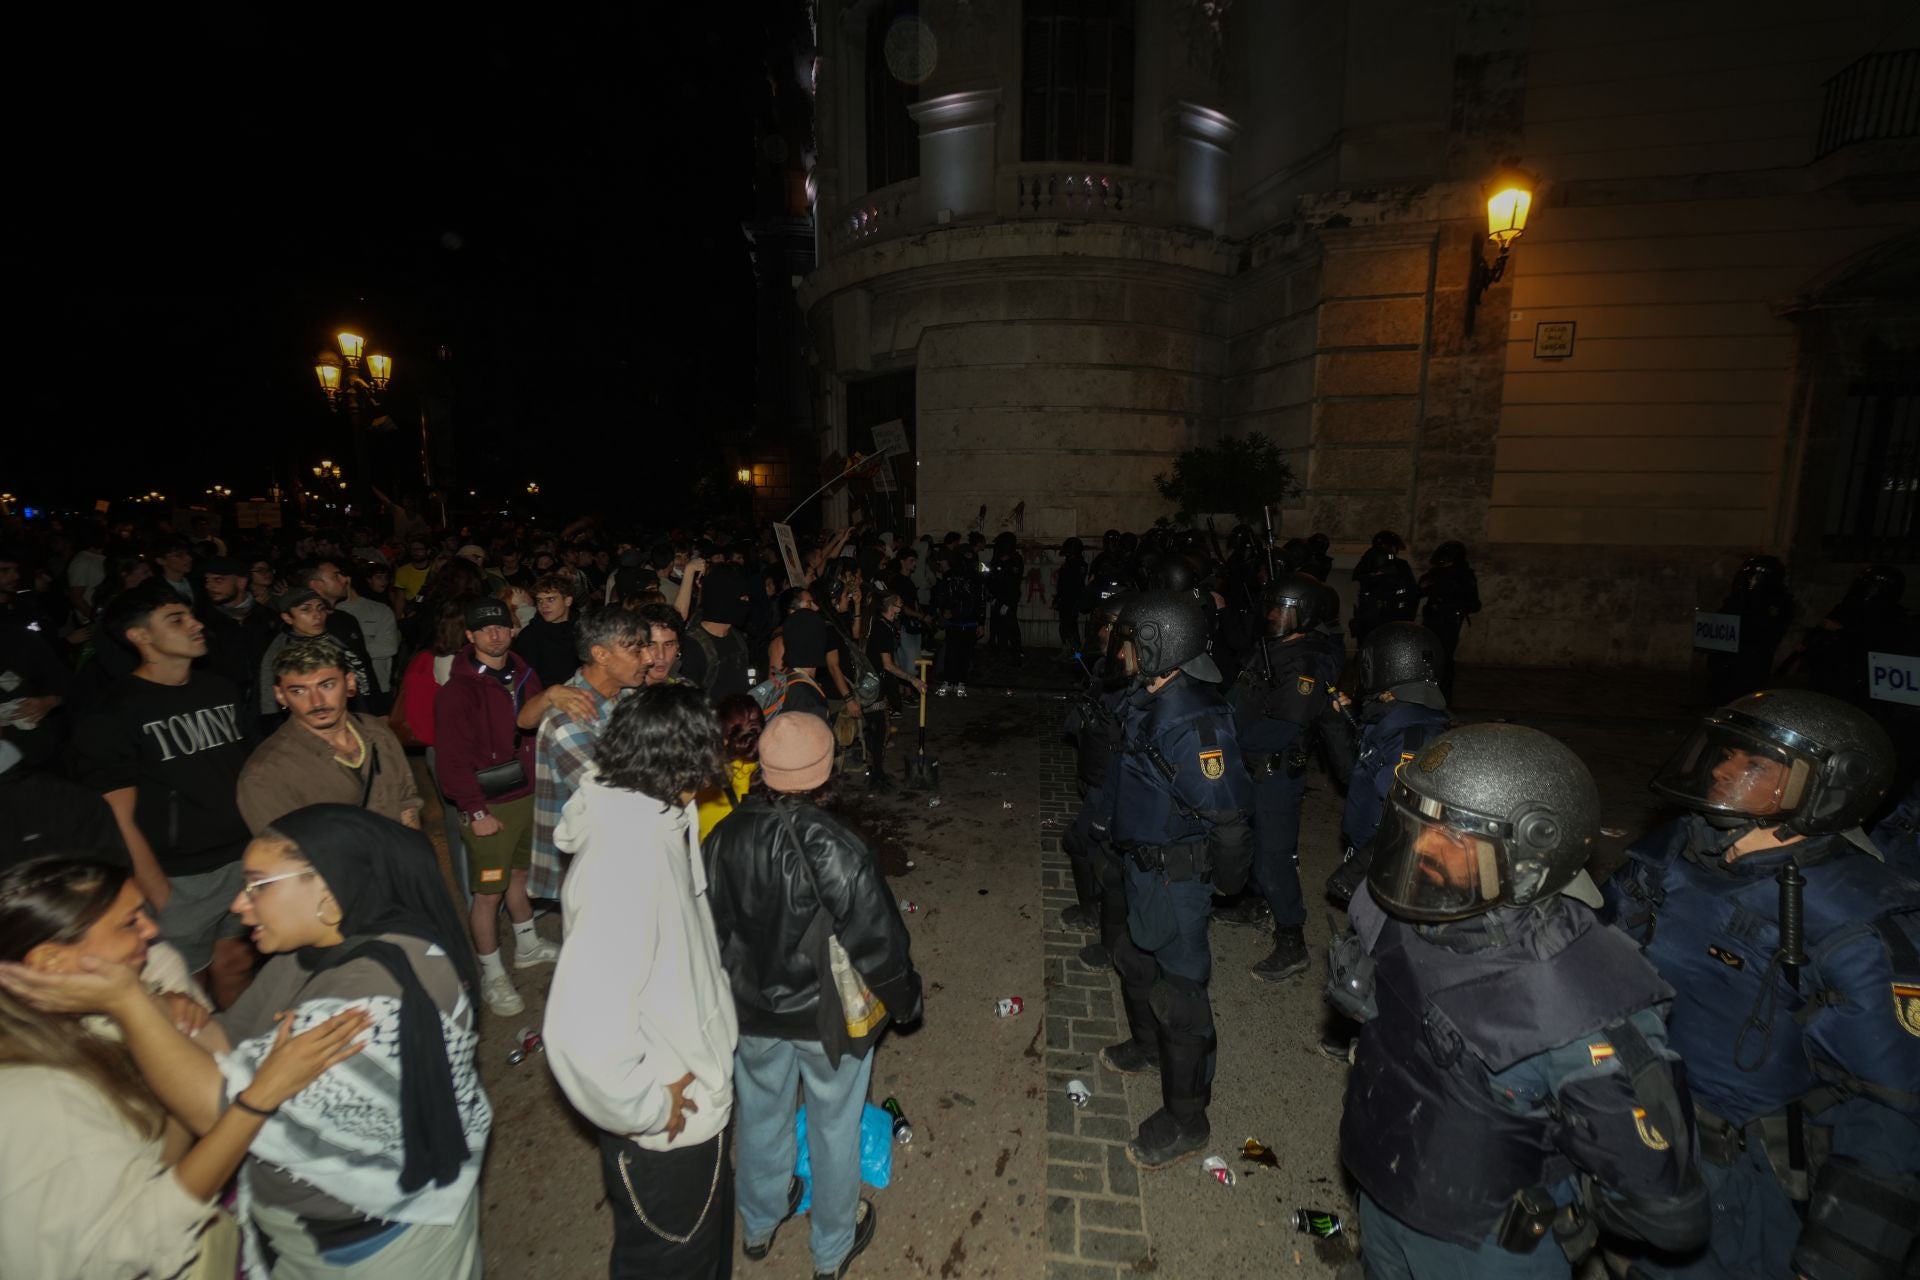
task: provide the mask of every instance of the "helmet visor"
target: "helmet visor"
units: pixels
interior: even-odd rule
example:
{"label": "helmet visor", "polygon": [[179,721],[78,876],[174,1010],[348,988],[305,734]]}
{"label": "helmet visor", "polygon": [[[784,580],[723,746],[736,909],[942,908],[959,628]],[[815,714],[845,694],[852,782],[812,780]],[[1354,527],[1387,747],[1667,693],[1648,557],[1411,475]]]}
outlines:
{"label": "helmet visor", "polygon": [[1442,921],[1462,918],[1484,912],[1502,900],[1505,866],[1503,824],[1449,809],[1396,784],[1373,844],[1368,883],[1373,898],[1392,913],[1412,919]]}
{"label": "helmet visor", "polygon": [[1796,812],[1807,797],[1810,784],[1818,776],[1818,762],[1807,755],[1730,722],[1709,722],[1696,729],[1655,778],[1652,789],[1695,810],[1762,822],[1778,822]]}

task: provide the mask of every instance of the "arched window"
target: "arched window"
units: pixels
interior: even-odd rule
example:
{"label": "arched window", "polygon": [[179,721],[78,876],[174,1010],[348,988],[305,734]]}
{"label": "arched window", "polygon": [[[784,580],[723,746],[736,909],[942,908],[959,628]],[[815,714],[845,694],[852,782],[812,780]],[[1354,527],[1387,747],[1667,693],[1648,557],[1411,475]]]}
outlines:
{"label": "arched window", "polygon": [[889,65],[887,40],[896,23],[917,21],[918,0],[883,0],[874,9],[868,21],[865,47],[867,190],[875,190],[919,175],[919,151],[917,127],[908,112],[908,106],[917,100],[917,86],[899,77]]}
{"label": "arched window", "polygon": [[1021,156],[1026,161],[1076,161],[1126,165],[1132,161],[1134,48],[1133,0],[1024,0]]}

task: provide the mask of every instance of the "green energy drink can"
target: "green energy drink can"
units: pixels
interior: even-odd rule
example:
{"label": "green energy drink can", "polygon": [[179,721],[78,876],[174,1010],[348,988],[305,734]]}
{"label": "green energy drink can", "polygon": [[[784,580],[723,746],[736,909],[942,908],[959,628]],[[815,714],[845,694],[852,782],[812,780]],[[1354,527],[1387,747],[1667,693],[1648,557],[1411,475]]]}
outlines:
{"label": "green energy drink can", "polygon": [[1329,1211],[1312,1208],[1295,1210],[1292,1216],[1294,1228],[1298,1232],[1322,1238],[1329,1238],[1341,1233],[1345,1228],[1340,1216]]}
{"label": "green energy drink can", "polygon": [[909,1145],[913,1138],[913,1129],[897,1099],[889,1095],[882,1104],[882,1109],[893,1118],[892,1132],[895,1142],[900,1145]]}

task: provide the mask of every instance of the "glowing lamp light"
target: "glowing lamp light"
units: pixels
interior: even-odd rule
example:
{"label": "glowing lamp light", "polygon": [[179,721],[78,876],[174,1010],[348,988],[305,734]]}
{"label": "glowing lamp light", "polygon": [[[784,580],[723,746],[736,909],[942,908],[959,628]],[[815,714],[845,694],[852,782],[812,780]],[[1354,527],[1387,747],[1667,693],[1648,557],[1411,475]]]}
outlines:
{"label": "glowing lamp light", "polygon": [[330,404],[336,403],[341,386],[342,370],[338,364],[319,363],[315,366],[314,371],[320,385]]}
{"label": "glowing lamp light", "polygon": [[386,390],[392,374],[392,357],[380,354],[369,354],[367,359],[370,378],[376,390]]}
{"label": "glowing lamp light", "polygon": [[1505,185],[1489,197],[1487,204],[1489,235],[1503,250],[1525,230],[1531,205],[1532,192],[1524,187],[1516,185]]}
{"label": "glowing lamp light", "polygon": [[358,367],[365,345],[365,339],[359,335],[343,331],[336,335],[343,356],[349,367]]}
{"label": "glowing lamp light", "polygon": [[746,485],[752,483],[753,473],[750,467],[741,467],[736,472],[736,480],[741,484]]}

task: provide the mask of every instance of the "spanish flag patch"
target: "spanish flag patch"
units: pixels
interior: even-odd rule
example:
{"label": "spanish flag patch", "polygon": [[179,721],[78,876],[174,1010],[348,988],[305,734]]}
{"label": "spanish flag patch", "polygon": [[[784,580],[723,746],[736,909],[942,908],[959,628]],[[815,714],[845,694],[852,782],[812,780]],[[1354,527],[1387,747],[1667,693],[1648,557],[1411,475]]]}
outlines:
{"label": "spanish flag patch", "polygon": [[1590,1044],[1588,1048],[1591,1064],[1596,1066],[1614,1057],[1616,1052],[1610,1044],[1602,1042]]}

